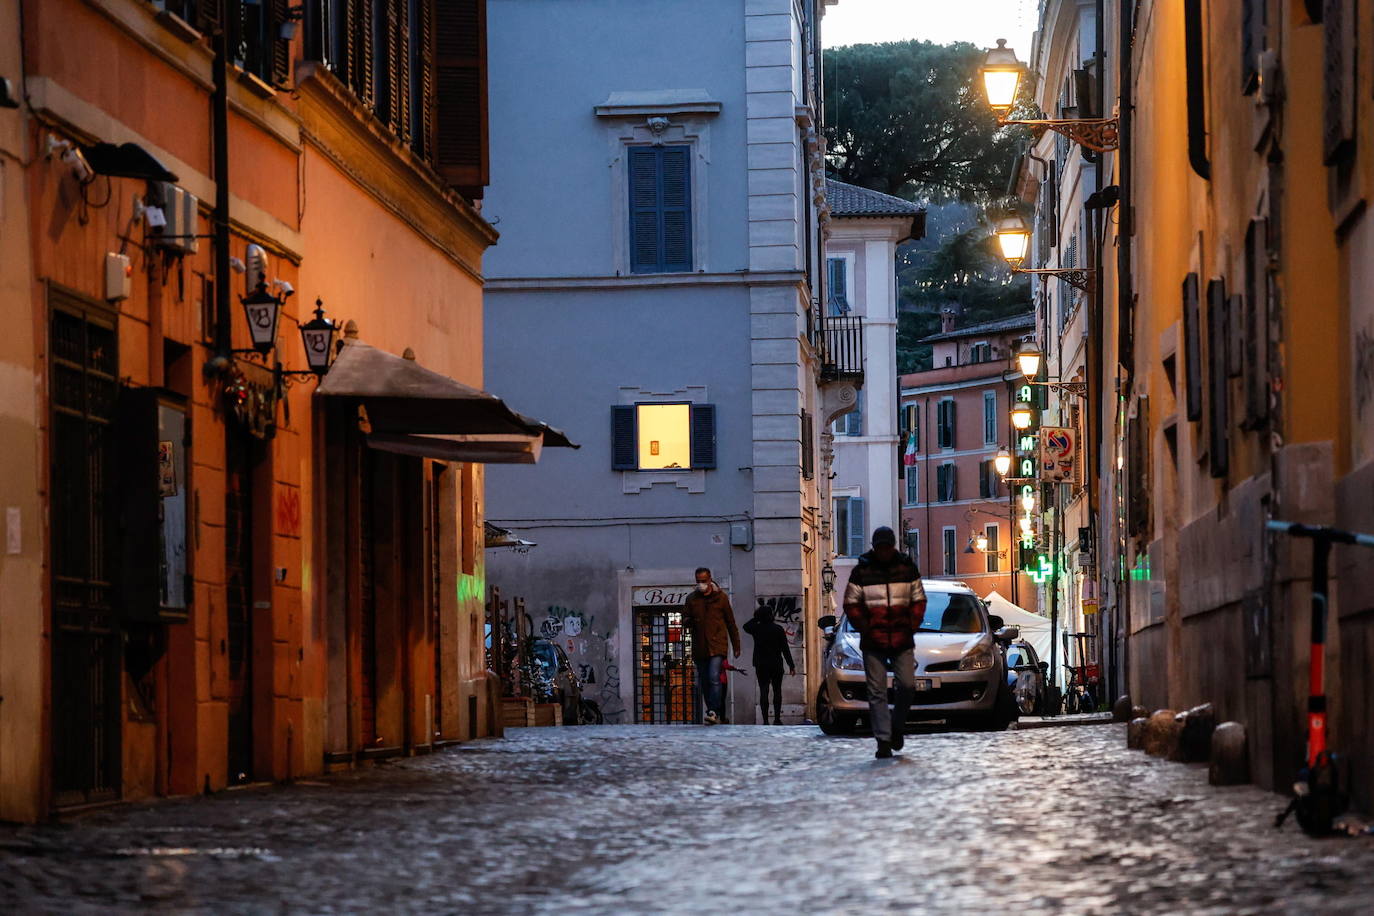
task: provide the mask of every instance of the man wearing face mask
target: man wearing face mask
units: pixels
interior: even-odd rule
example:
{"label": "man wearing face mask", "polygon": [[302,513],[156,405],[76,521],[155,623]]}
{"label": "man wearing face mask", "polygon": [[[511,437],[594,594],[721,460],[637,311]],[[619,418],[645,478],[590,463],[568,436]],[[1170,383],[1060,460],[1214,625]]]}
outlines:
{"label": "man wearing face mask", "polygon": [[[914,635],[924,615],[926,599],[918,568],[912,558],[896,549],[896,535],[890,527],[876,528],[872,536],[872,550],[862,555],[851,572],[844,596],[844,609],[851,623],[859,632],[865,667],[872,731],[877,743],[876,758],[888,758],[903,747],[906,718],[914,691]],[[894,708],[889,711],[887,693],[887,671],[892,670],[895,682]]]}
{"label": "man wearing face mask", "polygon": [[683,613],[684,621],[692,635],[692,651],[705,710],[703,720],[705,725],[715,725],[723,719],[724,690],[721,677],[727,651],[733,648],[734,657],[739,659],[741,642],[730,602],[722,589],[714,582],[709,568],[699,567],[695,574],[697,587],[684,602]]}

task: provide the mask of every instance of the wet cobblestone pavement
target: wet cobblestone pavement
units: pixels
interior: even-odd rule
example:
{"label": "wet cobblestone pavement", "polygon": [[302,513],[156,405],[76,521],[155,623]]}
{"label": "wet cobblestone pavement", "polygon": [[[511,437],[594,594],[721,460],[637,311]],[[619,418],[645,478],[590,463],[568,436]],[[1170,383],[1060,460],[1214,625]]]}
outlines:
{"label": "wet cobblestone pavement", "polygon": [[1291,823],[1280,833],[1271,826],[1282,799],[1253,787],[1211,789],[1204,769],[1159,761],[1125,749],[1122,725],[980,734],[932,733],[911,736],[902,757],[875,762],[870,740],[825,738],[809,727],[600,727],[516,730],[503,740],[483,741],[326,780],[107,810],[62,825],[0,829],[0,912],[65,913],[155,910],[216,913],[305,912],[691,912],[1150,913],[1374,913],[1374,839],[1307,839]]}

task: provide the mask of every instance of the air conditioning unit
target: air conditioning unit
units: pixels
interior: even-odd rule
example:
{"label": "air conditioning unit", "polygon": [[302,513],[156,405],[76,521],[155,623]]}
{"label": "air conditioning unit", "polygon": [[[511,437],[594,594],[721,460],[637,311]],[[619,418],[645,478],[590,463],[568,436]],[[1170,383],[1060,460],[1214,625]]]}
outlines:
{"label": "air conditioning unit", "polygon": [[198,197],[169,182],[149,182],[150,191],[146,203],[148,207],[157,207],[162,213],[165,224],[155,228],[152,237],[154,244],[165,249],[182,253],[196,253],[199,249],[197,236],[198,224]]}

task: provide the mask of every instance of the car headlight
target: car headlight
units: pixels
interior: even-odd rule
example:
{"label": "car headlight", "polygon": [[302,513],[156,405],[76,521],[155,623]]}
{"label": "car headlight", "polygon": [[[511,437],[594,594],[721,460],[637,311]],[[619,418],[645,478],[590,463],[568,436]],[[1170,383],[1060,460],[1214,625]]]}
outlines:
{"label": "car headlight", "polygon": [[864,663],[861,653],[857,651],[853,645],[846,641],[837,644],[834,657],[834,664],[837,669],[855,671],[864,669]]}
{"label": "car headlight", "polygon": [[994,663],[993,651],[990,645],[980,644],[964,656],[959,663],[959,670],[984,670],[992,667]]}

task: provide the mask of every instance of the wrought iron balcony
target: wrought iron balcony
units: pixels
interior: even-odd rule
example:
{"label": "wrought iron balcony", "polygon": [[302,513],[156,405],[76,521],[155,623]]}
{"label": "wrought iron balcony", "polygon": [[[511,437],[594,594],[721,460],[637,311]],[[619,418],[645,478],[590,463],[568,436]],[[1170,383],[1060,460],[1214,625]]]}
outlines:
{"label": "wrought iron balcony", "polygon": [[821,382],[847,380],[862,384],[864,373],[864,355],[863,318],[858,316],[842,316],[838,317],[821,315],[817,319],[820,331],[817,335],[821,360]]}

